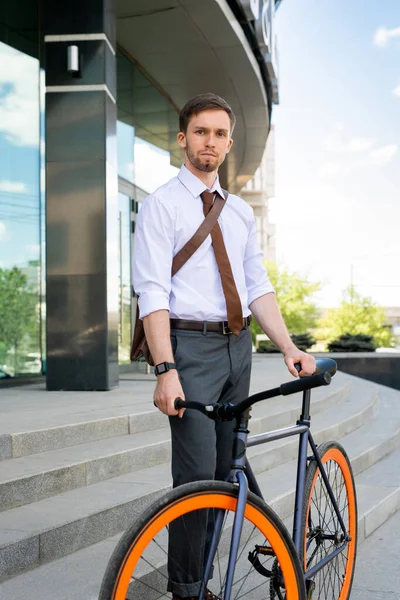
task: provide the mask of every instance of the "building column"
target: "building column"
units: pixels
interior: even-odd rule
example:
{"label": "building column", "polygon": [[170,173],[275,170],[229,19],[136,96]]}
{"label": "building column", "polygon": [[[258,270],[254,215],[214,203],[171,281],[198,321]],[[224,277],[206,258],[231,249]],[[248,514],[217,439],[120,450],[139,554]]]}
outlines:
{"label": "building column", "polygon": [[44,0],[44,19],[46,84],[46,283],[47,305],[47,390],[107,390],[118,385],[118,191],[116,137],[116,57],[114,0],[72,0],[62,3]]}

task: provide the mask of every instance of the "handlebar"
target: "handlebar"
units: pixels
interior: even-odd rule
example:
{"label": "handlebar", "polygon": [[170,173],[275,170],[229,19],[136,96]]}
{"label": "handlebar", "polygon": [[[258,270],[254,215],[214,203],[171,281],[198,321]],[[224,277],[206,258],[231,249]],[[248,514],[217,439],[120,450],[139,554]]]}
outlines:
{"label": "handlebar", "polygon": [[[285,383],[276,388],[255,394],[237,404],[228,403],[222,404],[214,404],[204,405],[200,403],[192,401],[184,401],[179,398],[176,399],[174,405],[177,410],[182,408],[198,410],[207,416],[211,419],[219,421],[228,421],[232,420],[256,403],[262,400],[267,399],[281,395],[288,395],[304,391],[325,385],[329,385],[333,376],[336,372],[337,368],[337,363],[333,360],[328,358],[316,359],[316,370],[313,375],[302,377],[296,380]],[[297,371],[301,371],[301,366],[298,362],[295,366]]]}

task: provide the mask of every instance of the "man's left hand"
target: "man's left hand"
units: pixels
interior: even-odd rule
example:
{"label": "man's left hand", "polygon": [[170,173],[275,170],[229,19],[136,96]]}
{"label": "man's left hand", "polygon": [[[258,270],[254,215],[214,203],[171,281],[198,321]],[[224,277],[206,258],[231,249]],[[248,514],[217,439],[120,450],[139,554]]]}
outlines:
{"label": "man's left hand", "polygon": [[[294,347],[290,350],[284,353],[284,360],[287,367],[290,373],[295,377],[312,375],[316,369],[316,362],[314,357]],[[296,368],[293,366],[297,363],[301,363],[301,371],[297,372]]]}

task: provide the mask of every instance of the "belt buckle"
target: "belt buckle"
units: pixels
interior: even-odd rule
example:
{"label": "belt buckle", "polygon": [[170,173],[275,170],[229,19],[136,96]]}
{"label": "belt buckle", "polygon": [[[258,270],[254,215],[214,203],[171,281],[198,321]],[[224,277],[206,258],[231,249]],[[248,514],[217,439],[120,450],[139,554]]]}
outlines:
{"label": "belt buckle", "polygon": [[225,321],[223,321],[222,324],[222,331],[223,335],[228,335],[232,333],[228,326],[225,325]]}

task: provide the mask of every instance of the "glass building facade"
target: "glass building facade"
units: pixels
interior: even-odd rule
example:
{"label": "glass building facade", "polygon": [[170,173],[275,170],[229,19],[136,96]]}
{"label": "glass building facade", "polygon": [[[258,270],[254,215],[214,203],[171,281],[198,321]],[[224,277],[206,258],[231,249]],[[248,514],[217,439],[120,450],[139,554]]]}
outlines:
{"label": "glass building facade", "polygon": [[16,2],[2,2],[0,8],[0,377],[39,374],[42,368],[42,360],[45,350],[43,346],[44,338],[42,325],[44,308],[43,273],[43,218],[44,214],[43,163],[44,144],[43,139],[43,73],[40,60],[41,50],[38,5],[34,2],[20,0]]}
{"label": "glass building facade", "polygon": [[[254,173],[262,156],[269,127],[274,88],[265,61],[266,40],[260,38],[253,14],[245,18],[240,0],[231,0],[223,10],[218,0],[207,2],[199,12],[197,2],[160,11],[157,0],[70,0],[62,5],[51,0],[3,0],[0,4],[0,380],[46,375],[47,390],[109,389],[118,384],[119,365],[128,362],[137,304],[131,274],[136,218],[145,197],[177,173],[184,157],[176,141],[179,108],[194,94],[211,90],[227,99],[238,116],[233,149],[220,171],[221,184],[237,193]],[[173,33],[177,26],[186,33],[182,41]]]}
{"label": "glass building facade", "polygon": [[[45,159],[44,112],[45,74],[43,67],[43,35],[41,31],[41,4],[30,0],[5,1],[0,6],[0,378],[39,375],[46,370],[46,305],[45,272],[46,237],[45,232]],[[177,125],[177,110],[131,59],[118,50],[116,58],[117,70],[117,142],[118,164],[118,355],[120,363],[128,363],[136,301],[131,280],[131,256],[134,239],[135,218],[145,197],[177,172],[181,157],[174,141]]]}
{"label": "glass building facade", "polygon": [[180,163],[182,159],[175,140],[178,117],[176,110],[166,98],[142,72],[140,67],[118,50],[116,58],[117,68],[117,145],[118,167],[119,261],[119,292],[118,354],[120,364],[129,363],[130,346],[133,330],[133,319],[136,313],[136,302],[131,279],[131,258],[134,239],[135,218],[145,197],[176,174],[179,169],[171,163]]}

